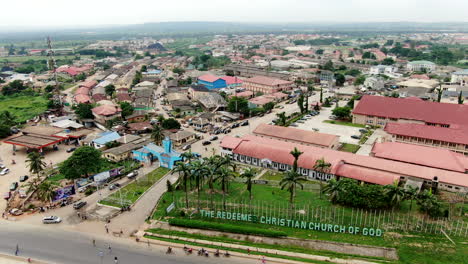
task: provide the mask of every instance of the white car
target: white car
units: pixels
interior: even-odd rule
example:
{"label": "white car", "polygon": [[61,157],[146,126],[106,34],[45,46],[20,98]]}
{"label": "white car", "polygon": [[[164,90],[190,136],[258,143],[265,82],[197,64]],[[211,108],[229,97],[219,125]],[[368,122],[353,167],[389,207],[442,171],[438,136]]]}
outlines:
{"label": "white car", "polygon": [[44,217],[42,221],[43,221],[44,224],[48,224],[59,223],[61,222],[61,218],[57,216],[46,216],[48,217]]}
{"label": "white car", "polygon": [[4,169],[0,171],[0,175],[5,175],[9,173],[11,171],[7,168],[4,168]]}

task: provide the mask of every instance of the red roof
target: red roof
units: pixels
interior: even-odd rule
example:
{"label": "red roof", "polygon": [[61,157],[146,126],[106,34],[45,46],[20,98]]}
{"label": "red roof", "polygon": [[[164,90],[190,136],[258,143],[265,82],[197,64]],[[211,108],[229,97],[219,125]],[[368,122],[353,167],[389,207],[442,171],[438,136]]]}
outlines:
{"label": "red roof", "polygon": [[102,105],[92,109],[92,112],[97,115],[108,116],[110,116],[115,114],[122,111],[121,110],[119,107],[112,105]]}
{"label": "red roof", "polygon": [[150,122],[144,121],[146,122],[130,123],[128,124],[129,130],[137,131],[141,131],[145,130],[152,129],[152,126]]}
{"label": "red roof", "polygon": [[80,83],[80,87],[86,87],[91,89],[92,88],[97,85],[97,81],[93,80],[89,80],[87,81],[86,81],[81,84]]}
{"label": "red roof", "polygon": [[198,80],[200,80],[208,82],[214,82],[219,79],[218,77],[210,74],[206,74],[204,75],[203,75],[199,77],[198,76]]}
{"label": "red roof", "polygon": [[254,77],[247,79],[244,82],[254,83],[264,85],[271,86],[275,86],[292,84],[292,82],[279,79],[262,76],[254,76]]}
{"label": "red roof", "polygon": [[92,99],[96,102],[98,102],[102,100],[106,100],[108,98],[103,94],[94,94],[93,96],[92,94]]}
{"label": "red roof", "polygon": [[90,90],[88,87],[79,87],[76,91],[75,93],[76,95],[81,94],[88,95]]}
{"label": "red roof", "polygon": [[265,96],[257,96],[259,97],[255,97],[249,100],[250,103],[257,105],[263,105],[270,102],[273,102],[273,99],[269,98]]}
{"label": "red roof", "polygon": [[297,142],[298,143],[304,143],[323,146],[326,147],[330,147],[334,144],[338,142],[338,136],[334,135],[321,133],[299,129],[295,128],[264,124],[260,124],[262,125],[257,126],[253,132],[253,134],[260,136],[274,137],[275,138],[284,139]]}
{"label": "red roof", "polygon": [[365,95],[359,102],[353,111],[353,114],[357,114],[382,117],[415,120],[439,124],[455,124],[468,125],[468,106],[464,105],[456,104],[432,102],[428,101],[414,100],[381,96],[373,96]]}
{"label": "red roof", "polygon": [[221,79],[225,80],[227,85],[237,84],[241,84],[243,81],[237,77],[229,76],[223,76],[225,77],[221,77]]}
{"label": "red roof", "polygon": [[[330,173],[348,178],[359,179],[365,177],[367,182],[382,184],[387,184],[391,183],[396,179],[395,175],[400,176],[407,176],[431,180],[435,177],[438,177],[439,181],[445,183],[468,187],[468,178],[465,173],[456,172],[390,160],[333,150],[332,149],[308,146],[272,139],[264,138],[248,135],[243,137],[241,142],[233,149],[233,153],[244,155],[260,159],[267,159],[275,162],[292,165],[294,159],[290,153],[295,147],[304,152],[300,157],[298,161],[298,166],[302,168],[313,169],[316,160],[324,158],[327,162],[331,163]],[[230,137],[226,135],[223,139],[220,145],[226,148],[235,145]]]}
{"label": "red roof", "polygon": [[396,142],[386,142],[382,143],[375,143],[372,149],[372,152],[375,157],[394,160],[431,167],[461,172],[468,171],[468,158],[461,154],[445,149],[408,144]]}
{"label": "red roof", "polygon": [[250,98],[252,96],[253,96],[254,93],[251,91],[243,91],[245,92],[236,93],[231,96],[233,96],[237,97]]}
{"label": "red roof", "polygon": [[390,134],[406,136],[429,139],[448,142],[462,144],[468,144],[468,128],[463,126],[454,126],[454,128],[447,128],[435,126],[430,126],[421,124],[407,123],[387,123],[384,130]]}
{"label": "red roof", "polygon": [[90,101],[90,97],[88,95],[84,94],[77,94],[74,99],[78,103],[89,103]]}
{"label": "red roof", "polygon": [[117,101],[121,102],[124,101],[131,102],[132,100],[132,99],[128,93],[119,93],[116,95]]}

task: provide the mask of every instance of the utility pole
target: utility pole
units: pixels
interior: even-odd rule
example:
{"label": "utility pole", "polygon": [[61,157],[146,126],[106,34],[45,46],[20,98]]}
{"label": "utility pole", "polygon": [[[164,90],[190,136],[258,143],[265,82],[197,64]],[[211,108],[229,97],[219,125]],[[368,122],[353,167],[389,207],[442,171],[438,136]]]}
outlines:
{"label": "utility pole", "polygon": [[48,61],[47,59],[48,69],[52,71],[55,83],[55,87],[54,91],[55,95],[54,96],[54,100],[57,101],[60,107],[60,113],[62,113],[62,110],[63,106],[60,94],[60,86],[59,84],[56,69],[57,71],[57,66],[52,47],[50,36],[48,36],[47,39],[47,46],[48,48],[47,53]]}

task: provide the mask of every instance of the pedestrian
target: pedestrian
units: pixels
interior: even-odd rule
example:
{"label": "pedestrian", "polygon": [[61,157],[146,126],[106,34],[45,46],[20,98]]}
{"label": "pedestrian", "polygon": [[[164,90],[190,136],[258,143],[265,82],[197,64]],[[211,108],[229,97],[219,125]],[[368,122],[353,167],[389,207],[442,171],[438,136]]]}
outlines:
{"label": "pedestrian", "polygon": [[96,240],[94,238],[92,241],[94,248],[96,245]]}
{"label": "pedestrian", "polygon": [[18,256],[19,250],[19,245],[18,244],[16,245],[15,256]]}
{"label": "pedestrian", "polygon": [[109,250],[109,254],[113,253],[112,252],[112,249],[109,243],[108,250]]}
{"label": "pedestrian", "polygon": [[247,251],[248,251],[248,255],[250,255],[250,248],[248,248]]}
{"label": "pedestrian", "polygon": [[108,224],[105,224],[106,233],[110,233],[109,232]]}
{"label": "pedestrian", "polygon": [[118,262],[118,258],[116,257],[114,257],[114,263],[117,264]]}
{"label": "pedestrian", "polygon": [[120,234],[122,237],[123,234],[123,230],[121,228],[120,230]]}
{"label": "pedestrian", "polygon": [[262,256],[262,264],[266,264],[266,260],[264,256]]}
{"label": "pedestrian", "polygon": [[78,210],[77,215],[80,219],[80,215],[81,216],[79,211]]}

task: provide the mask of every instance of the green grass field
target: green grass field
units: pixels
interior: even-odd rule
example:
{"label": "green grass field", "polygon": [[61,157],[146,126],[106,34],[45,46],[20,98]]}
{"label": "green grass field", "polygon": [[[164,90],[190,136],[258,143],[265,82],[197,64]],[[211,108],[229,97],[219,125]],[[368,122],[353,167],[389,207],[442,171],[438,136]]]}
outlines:
{"label": "green grass field", "polygon": [[358,145],[346,143],[342,143],[342,145],[340,149],[339,150],[341,151],[355,153],[360,149],[360,146]]}
{"label": "green grass field", "polygon": [[365,125],[352,123],[352,122],[339,121],[335,120],[325,120],[322,122],[326,123],[338,125],[343,125],[352,127],[365,128]]}
{"label": "green grass field", "polygon": [[266,171],[261,177],[261,179],[266,180],[280,181],[283,177],[283,173],[277,172],[270,170]]}
{"label": "green grass field", "polygon": [[119,191],[115,192],[108,197],[100,201],[101,205],[102,204],[118,207],[122,207],[123,206],[119,203],[119,199],[133,203],[138,200],[139,197],[155,183],[170,171],[167,168],[159,167],[145,176],[136,180],[119,190]]}
{"label": "green grass field", "polygon": [[0,112],[7,110],[16,117],[16,122],[23,122],[36,116],[42,113],[47,110],[47,104],[48,100],[41,96],[9,96],[1,97],[0,95]]}

